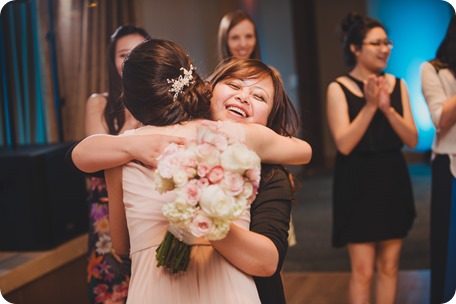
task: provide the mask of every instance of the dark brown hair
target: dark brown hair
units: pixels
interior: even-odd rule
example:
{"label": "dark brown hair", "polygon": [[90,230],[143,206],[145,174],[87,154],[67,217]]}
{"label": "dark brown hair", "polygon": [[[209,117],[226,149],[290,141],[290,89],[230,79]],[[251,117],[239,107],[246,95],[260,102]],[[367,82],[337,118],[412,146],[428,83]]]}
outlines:
{"label": "dark brown hair", "polygon": [[149,39],[134,48],[124,60],[122,72],[122,87],[123,91],[122,100],[129,111],[138,121],[145,125],[165,126],[199,118],[210,119],[210,99],[212,95],[209,86],[193,69],[192,74],[193,78],[189,86],[184,86],[182,93],[178,94],[176,99],[173,98],[175,93],[170,91],[172,85],[167,80],[178,79],[183,73],[183,69],[190,70],[192,63],[185,50],[173,42],[162,39]]}
{"label": "dark brown hair", "polygon": [[233,56],[229,50],[228,43],[228,34],[231,29],[235,26],[241,22],[245,20],[249,20],[253,25],[255,34],[256,42],[254,50],[250,56],[250,59],[261,59],[260,53],[259,42],[257,31],[255,24],[252,18],[245,12],[241,10],[237,10],[225,14],[221,20],[219,27],[218,36],[218,56],[220,61]]}
{"label": "dark brown hair", "polygon": [[150,36],[144,29],[131,25],[125,25],[117,28],[115,32],[112,34],[110,42],[108,46],[108,92],[107,103],[104,112],[104,117],[108,127],[109,134],[118,134],[125,122],[125,117],[124,106],[119,98],[121,94],[121,77],[117,70],[115,61],[117,41],[121,38],[130,35],[138,34],[144,37],[144,40]]}
{"label": "dark brown hair", "polygon": [[449,70],[453,73],[454,77],[456,77],[456,15],[453,15],[452,19],[451,19],[445,36],[439,47],[437,52],[436,57],[439,61],[447,66]]}
{"label": "dark brown hair", "polygon": [[370,30],[374,28],[379,27],[386,31],[385,27],[377,20],[370,18],[361,16],[360,14],[354,13],[349,13],[343,20],[340,26],[341,36],[343,44],[343,50],[345,63],[348,67],[353,68],[356,64],[356,58],[350,48],[350,45],[355,45],[358,50],[362,48],[363,42],[367,34]]}
{"label": "dark brown hair", "polygon": [[299,117],[292,103],[284,89],[279,73],[259,60],[249,59],[240,60],[235,58],[228,58],[221,62],[216,68],[214,72],[209,79],[212,90],[220,82],[226,79],[234,78],[241,79],[250,79],[254,78],[263,79],[267,77],[271,77],[274,88],[274,95],[272,108],[266,126],[273,130],[280,135],[288,136],[292,136],[297,134],[299,127]]}

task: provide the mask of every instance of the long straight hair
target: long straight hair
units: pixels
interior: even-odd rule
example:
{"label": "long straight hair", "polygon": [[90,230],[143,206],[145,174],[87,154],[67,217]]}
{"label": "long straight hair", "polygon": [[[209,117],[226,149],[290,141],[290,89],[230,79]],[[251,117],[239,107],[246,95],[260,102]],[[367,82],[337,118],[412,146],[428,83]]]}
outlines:
{"label": "long straight hair", "polygon": [[115,55],[117,43],[120,38],[130,35],[138,34],[142,36],[146,39],[151,36],[143,29],[132,25],[125,25],[117,28],[115,32],[112,34],[110,42],[108,46],[108,92],[107,103],[104,112],[104,116],[108,129],[109,134],[116,135],[122,128],[125,122],[125,108],[120,99],[122,90],[121,87],[121,77],[117,70],[115,62]]}
{"label": "long straight hair", "polygon": [[453,16],[450,22],[445,36],[437,51],[436,58],[442,63],[446,65],[449,70],[453,73],[454,77],[456,77],[456,15]]}
{"label": "long straight hair", "polygon": [[242,21],[247,20],[251,22],[254,27],[256,43],[253,51],[249,58],[261,60],[260,50],[257,29],[253,20],[247,13],[241,10],[237,10],[225,14],[221,21],[219,26],[218,37],[218,56],[219,62],[234,55],[229,51],[228,42],[228,35],[231,29]]}

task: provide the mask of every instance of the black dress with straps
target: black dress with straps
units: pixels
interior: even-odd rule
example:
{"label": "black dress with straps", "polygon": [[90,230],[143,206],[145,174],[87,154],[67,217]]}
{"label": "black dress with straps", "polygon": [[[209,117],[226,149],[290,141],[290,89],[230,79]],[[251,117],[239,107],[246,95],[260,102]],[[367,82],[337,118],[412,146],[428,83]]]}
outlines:
{"label": "black dress with straps", "polygon": [[[349,155],[344,155],[337,151],[334,173],[333,188],[333,230],[332,243],[334,247],[342,247],[349,243],[374,242],[405,237],[410,229],[416,216],[412,188],[408,168],[401,150],[403,143],[395,132],[382,112],[377,110],[368,128],[359,143]],[[346,97],[350,121],[354,120],[366,103],[365,97],[356,96],[341,83],[336,81],[341,87]],[[399,114],[403,115],[400,80],[396,77],[396,84],[391,95],[391,105]],[[349,75],[345,75],[357,83],[363,92],[363,83]]]}

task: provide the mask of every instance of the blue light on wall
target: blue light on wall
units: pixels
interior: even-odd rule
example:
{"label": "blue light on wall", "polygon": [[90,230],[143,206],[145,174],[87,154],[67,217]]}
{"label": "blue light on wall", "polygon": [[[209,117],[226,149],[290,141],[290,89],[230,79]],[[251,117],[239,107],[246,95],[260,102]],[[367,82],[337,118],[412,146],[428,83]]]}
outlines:
{"label": "blue light on wall", "polygon": [[451,16],[455,13],[450,4],[441,0],[368,0],[367,3],[369,16],[380,20],[386,27],[389,37],[395,43],[386,71],[406,80],[409,92],[413,115],[419,132],[418,144],[415,150],[420,151],[430,150],[434,136],[435,129],[432,123],[428,109],[421,90],[420,67],[423,62],[433,59],[446,31]]}

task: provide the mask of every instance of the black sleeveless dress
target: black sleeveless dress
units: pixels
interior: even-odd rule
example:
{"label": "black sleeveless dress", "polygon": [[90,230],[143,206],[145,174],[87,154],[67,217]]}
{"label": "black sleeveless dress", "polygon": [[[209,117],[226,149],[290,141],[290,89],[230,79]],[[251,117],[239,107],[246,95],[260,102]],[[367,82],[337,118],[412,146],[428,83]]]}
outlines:
{"label": "black sleeveless dress", "polygon": [[[366,132],[359,143],[347,157],[339,152],[336,156],[333,185],[333,225],[332,246],[337,247],[342,247],[349,243],[375,242],[385,240],[405,237],[410,229],[416,215],[410,178],[407,166],[401,150],[403,143],[395,132],[382,112],[378,109]],[[351,92],[342,84],[336,81],[341,87],[346,97],[350,120],[354,120],[366,102],[364,97],[358,97]],[[391,95],[391,105],[399,114],[403,115],[401,95],[400,79],[396,78],[396,84]],[[363,83],[347,74],[347,77],[353,79],[363,91]]]}

